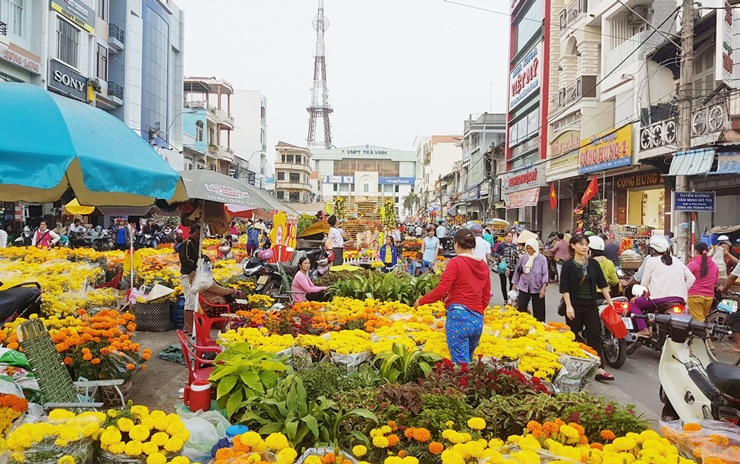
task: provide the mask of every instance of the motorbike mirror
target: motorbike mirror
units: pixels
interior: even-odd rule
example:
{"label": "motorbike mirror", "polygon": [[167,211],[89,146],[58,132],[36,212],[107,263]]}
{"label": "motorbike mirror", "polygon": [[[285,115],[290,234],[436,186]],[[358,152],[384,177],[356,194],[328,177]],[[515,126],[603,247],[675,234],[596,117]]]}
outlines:
{"label": "motorbike mirror", "polygon": [[638,297],[642,297],[643,296],[647,293],[647,288],[641,285],[634,285],[632,288],[632,292],[634,296]]}

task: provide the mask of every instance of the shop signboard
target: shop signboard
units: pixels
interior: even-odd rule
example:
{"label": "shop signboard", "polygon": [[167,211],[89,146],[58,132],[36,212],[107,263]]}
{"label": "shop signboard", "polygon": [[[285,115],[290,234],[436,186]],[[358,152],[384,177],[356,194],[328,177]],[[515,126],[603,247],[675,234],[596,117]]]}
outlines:
{"label": "shop signboard", "polygon": [[480,199],[481,190],[481,186],[477,184],[477,186],[467,191],[463,196],[463,200],[467,201],[476,200]]}
{"label": "shop signboard", "polygon": [[49,60],[49,72],[48,87],[58,91],[72,98],[82,101],[87,101],[87,78],[83,76],[69,67],[61,63],[54,60]]}
{"label": "shop signboard", "polygon": [[661,173],[657,171],[650,171],[648,172],[641,172],[623,175],[616,178],[616,188],[622,190],[627,189],[647,187],[651,186],[664,185],[665,181]]}
{"label": "shop signboard", "polygon": [[502,187],[505,193],[513,192],[526,189],[530,189],[534,187],[540,187],[545,185],[544,173],[542,171],[542,165],[537,165],[531,167],[507,173],[502,176]]}
{"label": "shop signboard", "polygon": [[415,185],[415,177],[388,177],[380,176],[378,182],[379,184],[384,185]]}
{"label": "shop signboard", "polygon": [[505,203],[507,209],[512,209],[537,205],[540,194],[540,187],[530,188],[530,189],[507,193],[505,195]]}
{"label": "shop signboard", "polygon": [[7,46],[1,43],[0,44],[0,59],[6,61],[30,71],[35,74],[39,74],[41,65],[40,58],[36,55],[12,43]]}
{"label": "shop signboard", "polygon": [[733,73],[734,64],[733,59],[733,23],[734,19],[733,14],[733,7],[730,0],[724,0],[723,4],[724,8],[716,10],[716,25],[715,56],[715,63],[720,63],[720,66],[715,66],[715,80],[730,86],[734,86]]}
{"label": "shop signboard", "polygon": [[51,8],[61,14],[80,27],[91,33],[94,33],[95,15],[95,11],[80,0],[51,0]]}
{"label": "shop signboard", "polygon": [[509,111],[511,111],[539,89],[541,81],[543,50],[543,41],[539,41],[514,68],[510,74],[509,85]]}
{"label": "shop signboard", "polygon": [[579,150],[580,144],[580,131],[566,131],[554,139],[550,144],[551,148],[550,151],[550,158],[553,159],[566,154]]}
{"label": "shop signboard", "polygon": [[674,192],[673,210],[677,211],[700,212],[698,211],[711,212],[715,211],[715,192]]}
{"label": "shop signboard", "polygon": [[324,183],[331,184],[354,184],[354,176],[325,176]]}
{"label": "shop signboard", "polygon": [[580,146],[579,151],[578,174],[584,174],[606,170],[618,167],[627,166],[631,165],[632,145],[632,125],[629,124],[619,129],[606,131],[596,135],[588,139],[582,139]]}

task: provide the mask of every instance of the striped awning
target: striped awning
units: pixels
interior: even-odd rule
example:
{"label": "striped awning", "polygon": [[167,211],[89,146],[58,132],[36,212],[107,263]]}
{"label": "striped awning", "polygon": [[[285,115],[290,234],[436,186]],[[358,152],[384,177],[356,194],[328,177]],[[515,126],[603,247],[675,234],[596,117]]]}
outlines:
{"label": "striped awning", "polygon": [[668,175],[673,176],[700,175],[709,173],[714,160],[715,148],[703,148],[692,150],[676,152],[671,163]]}

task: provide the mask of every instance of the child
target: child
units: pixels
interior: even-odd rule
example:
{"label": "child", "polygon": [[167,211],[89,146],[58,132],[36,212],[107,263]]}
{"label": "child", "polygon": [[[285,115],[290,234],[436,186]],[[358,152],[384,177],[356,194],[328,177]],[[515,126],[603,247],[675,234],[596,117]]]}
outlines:
{"label": "child", "polygon": [[414,276],[420,276],[423,272],[423,267],[422,263],[423,257],[423,252],[417,252],[415,259],[409,265],[408,269],[408,273]]}

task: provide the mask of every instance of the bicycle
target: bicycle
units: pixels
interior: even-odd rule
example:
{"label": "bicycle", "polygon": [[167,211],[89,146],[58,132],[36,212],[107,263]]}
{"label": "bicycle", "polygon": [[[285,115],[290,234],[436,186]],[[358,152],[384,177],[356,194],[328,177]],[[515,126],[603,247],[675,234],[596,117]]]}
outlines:
{"label": "bicycle", "polygon": [[[710,353],[718,361],[736,365],[740,365],[740,352],[730,350],[735,346],[734,334],[714,334],[709,341],[708,345]],[[730,297],[719,299],[717,307],[710,312],[705,319],[707,323],[712,323],[723,328],[728,327],[727,320],[730,315],[737,313],[740,302],[740,292],[727,291],[726,293]]]}

